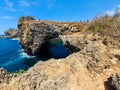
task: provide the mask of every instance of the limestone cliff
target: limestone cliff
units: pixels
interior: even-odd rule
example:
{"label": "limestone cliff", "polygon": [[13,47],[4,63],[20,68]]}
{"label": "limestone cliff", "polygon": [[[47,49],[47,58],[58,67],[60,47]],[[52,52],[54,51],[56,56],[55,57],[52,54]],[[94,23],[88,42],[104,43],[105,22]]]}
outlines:
{"label": "limestone cliff", "polygon": [[18,36],[18,30],[10,29],[6,31],[5,32],[5,36],[8,37],[13,38],[17,38]]}
{"label": "limestone cliff", "polygon": [[59,35],[63,35],[70,34],[70,32],[75,32],[80,31],[79,28],[75,27],[74,27],[66,23],[55,22],[49,21],[40,21],[30,20],[26,20],[28,21],[24,21],[18,24],[18,31],[20,39],[20,45],[21,43],[23,50],[24,48],[24,51],[30,55],[40,55],[45,52],[42,51],[45,51],[46,47],[47,49],[48,41],[51,39],[55,38],[59,38]]}
{"label": "limestone cliff", "polygon": [[[85,38],[83,33],[82,35],[76,34],[72,34],[74,35],[70,35],[60,36],[60,37],[66,45],[70,48],[71,46],[72,45],[80,49],[79,50],[79,51],[70,55],[66,58],[60,59],[51,59],[45,62],[41,61],[40,61],[35,65],[28,70],[28,71],[13,78],[11,77],[9,82],[3,79],[3,82],[0,83],[0,90],[120,90],[119,86],[119,82],[120,66],[120,57],[119,59],[120,53],[120,45],[119,41],[117,41],[110,39],[107,40],[107,45],[103,43],[103,39],[102,37],[89,35]],[[116,74],[117,72],[117,76],[112,76],[111,78],[111,74]],[[68,46],[66,42],[70,43],[70,46],[69,44]],[[6,78],[9,76],[5,76]]]}
{"label": "limestone cliff", "polygon": [[97,35],[89,34],[84,34],[80,32],[79,28],[75,27],[72,26],[66,23],[61,23],[45,21],[37,21],[31,20],[29,21],[25,21],[21,23],[18,24],[18,31],[20,39],[20,43],[25,52],[29,54],[30,55],[38,55],[44,53],[41,51],[43,51],[47,48],[48,42],[54,38],[59,38],[63,43],[65,47],[69,50],[70,54],[68,57],[61,59],[50,59],[46,61],[40,61],[24,73],[20,74],[17,74],[9,73],[2,69],[0,69],[0,90],[120,90],[120,42],[119,40],[115,40],[109,37],[101,37]]}
{"label": "limestone cliff", "polygon": [[[49,40],[53,38],[57,38],[59,33],[59,30],[58,31],[58,33],[56,29],[57,29],[59,28],[55,25],[53,24],[52,26],[52,23],[40,21],[26,21],[18,25],[18,29],[20,37],[20,43],[22,46],[25,52],[29,54],[30,55],[37,55],[41,54],[43,50],[45,50],[46,47],[47,49],[47,44]],[[61,28],[58,29],[64,29],[65,29],[65,27]],[[60,27],[62,27],[61,25]]]}

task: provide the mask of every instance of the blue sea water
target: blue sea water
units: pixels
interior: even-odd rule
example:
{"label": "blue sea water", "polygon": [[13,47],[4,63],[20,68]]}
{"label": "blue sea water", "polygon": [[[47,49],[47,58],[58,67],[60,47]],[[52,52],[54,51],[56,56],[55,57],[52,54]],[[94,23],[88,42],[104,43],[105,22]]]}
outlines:
{"label": "blue sea water", "polygon": [[[10,39],[4,38],[2,39],[0,39],[0,68],[3,68],[10,72],[14,72],[18,71],[22,69],[22,70],[26,70],[30,67],[34,65],[34,64],[38,62],[38,60],[39,60],[43,60],[39,58],[39,59],[37,57],[33,56],[29,56],[25,53],[23,51],[20,45],[19,46],[19,41],[17,40]],[[50,57],[51,58],[61,58],[66,57],[69,53],[67,49],[62,45],[50,45],[50,48],[48,50]]]}
{"label": "blue sea water", "polygon": [[10,72],[15,72],[21,70],[21,69],[26,70],[37,62],[37,61],[36,57],[28,56],[27,54],[23,53],[22,49],[19,44],[18,40],[6,39],[5,37],[4,39],[0,39],[0,68],[3,68]]}
{"label": "blue sea water", "polygon": [[58,38],[53,38],[55,39],[51,39],[49,42],[49,51],[48,49],[49,53],[49,55],[52,59],[52,57],[55,58],[59,59],[60,58],[64,58],[69,55],[69,51],[63,44],[62,40]]}

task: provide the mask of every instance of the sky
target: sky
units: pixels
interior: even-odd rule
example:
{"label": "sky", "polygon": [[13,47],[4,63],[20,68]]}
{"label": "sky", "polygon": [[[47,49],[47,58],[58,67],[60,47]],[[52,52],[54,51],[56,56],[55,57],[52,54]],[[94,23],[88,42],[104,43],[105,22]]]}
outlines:
{"label": "sky", "polygon": [[96,14],[97,15],[102,15],[106,13],[110,15],[113,15],[115,9],[118,8],[120,9],[120,0],[0,0],[0,34],[3,34],[5,30],[9,29],[10,28],[17,28],[17,24],[19,17],[24,16],[33,16],[36,20],[40,19],[41,20],[46,20],[63,21],[75,21],[86,20],[90,20],[94,18]]}

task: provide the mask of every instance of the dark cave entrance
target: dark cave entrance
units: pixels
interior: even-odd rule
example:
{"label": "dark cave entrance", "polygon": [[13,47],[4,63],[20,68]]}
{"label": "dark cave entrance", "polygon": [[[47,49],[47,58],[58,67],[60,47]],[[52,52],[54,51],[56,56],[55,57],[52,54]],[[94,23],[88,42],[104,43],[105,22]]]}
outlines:
{"label": "dark cave entrance", "polygon": [[38,54],[38,58],[43,58],[44,61],[46,59],[47,60],[51,58],[53,58],[58,59],[67,57],[70,53],[70,50],[69,52],[68,48],[65,47],[65,44],[64,46],[62,40],[58,38],[53,38],[55,39],[51,39],[47,42],[43,44],[45,45],[42,45],[41,49],[40,47],[40,51],[38,51],[37,56]]}

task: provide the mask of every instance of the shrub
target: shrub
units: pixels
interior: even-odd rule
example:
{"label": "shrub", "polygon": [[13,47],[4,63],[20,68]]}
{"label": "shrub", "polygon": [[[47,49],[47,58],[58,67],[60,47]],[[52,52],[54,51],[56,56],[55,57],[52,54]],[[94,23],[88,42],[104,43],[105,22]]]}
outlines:
{"label": "shrub", "polygon": [[23,16],[21,17],[20,17],[18,21],[19,23],[24,21],[27,20],[27,21],[30,20],[35,20],[34,17],[30,16]]}
{"label": "shrub", "polygon": [[20,70],[16,72],[18,74],[27,72],[24,70]]}

